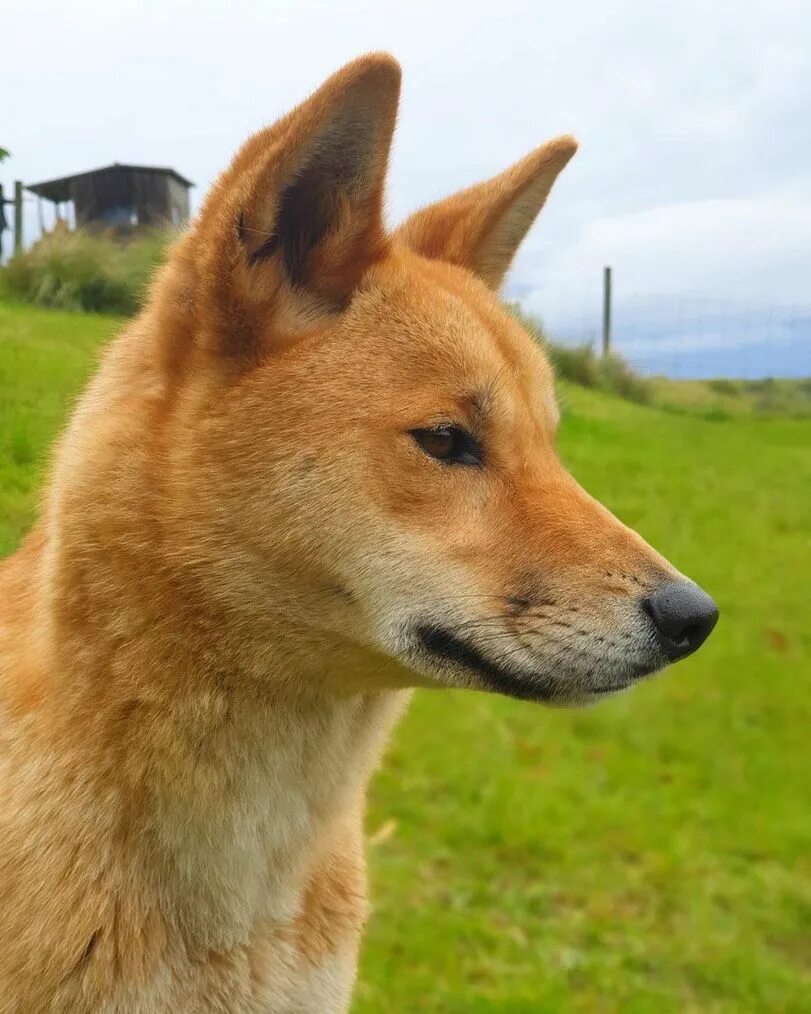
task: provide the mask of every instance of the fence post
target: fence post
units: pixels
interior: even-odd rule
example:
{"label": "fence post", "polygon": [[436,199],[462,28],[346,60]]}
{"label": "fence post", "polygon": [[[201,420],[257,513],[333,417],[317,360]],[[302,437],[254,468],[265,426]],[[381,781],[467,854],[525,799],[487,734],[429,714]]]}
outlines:
{"label": "fence post", "polygon": [[23,182],[16,180],[14,186],[14,250],[15,254],[21,253],[23,248]]}
{"label": "fence post", "polygon": [[612,270],[610,266],[605,266],[603,276],[603,316],[602,339],[602,350],[603,356],[607,356],[610,351],[611,340],[612,288]]}

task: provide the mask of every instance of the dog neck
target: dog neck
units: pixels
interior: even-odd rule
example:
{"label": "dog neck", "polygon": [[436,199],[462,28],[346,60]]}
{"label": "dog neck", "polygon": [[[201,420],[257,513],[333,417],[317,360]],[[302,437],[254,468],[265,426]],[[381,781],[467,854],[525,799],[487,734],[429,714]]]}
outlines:
{"label": "dog neck", "polygon": [[161,908],[164,920],[183,936],[191,952],[226,949],[245,941],[259,923],[283,923],[295,918],[314,868],[350,837],[358,843],[365,790],[388,731],[402,708],[404,695],[394,692],[335,694],[325,689],[326,659],[347,660],[325,643],[305,648],[281,625],[273,644],[254,645],[245,631],[230,631],[221,614],[208,611],[176,584],[168,589],[158,570],[152,570],[147,597],[137,568],[124,568],[119,552],[94,552],[76,536],[63,540],[57,527],[43,550],[42,589],[47,598],[51,660],[46,670],[62,674],[59,684],[48,688],[51,738],[70,759],[65,765],[87,782],[93,805],[105,808],[106,832],[130,870],[137,870]]}
{"label": "dog neck", "polygon": [[298,916],[313,869],[359,837],[366,786],[395,705],[390,695],[356,696],[333,702],[282,699],[261,707],[248,697],[231,695],[186,702],[153,741],[164,754],[159,769],[151,775],[150,802],[143,815],[150,825],[146,862],[154,861],[163,878],[162,893],[174,898],[172,914],[190,944],[206,949],[226,949],[247,939],[258,922],[289,923]]}

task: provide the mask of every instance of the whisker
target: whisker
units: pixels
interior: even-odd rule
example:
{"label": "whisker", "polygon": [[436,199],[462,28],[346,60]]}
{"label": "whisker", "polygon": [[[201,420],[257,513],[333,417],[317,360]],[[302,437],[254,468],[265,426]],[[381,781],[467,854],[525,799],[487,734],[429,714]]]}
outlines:
{"label": "whisker", "polygon": [[242,224],[239,230],[243,233],[250,233],[267,238],[275,237],[275,233],[264,230],[248,227]]}
{"label": "whisker", "polygon": [[484,617],[477,620],[464,620],[459,624],[454,624],[454,630],[461,631],[481,630],[484,627],[493,627],[500,626],[506,629],[509,622],[506,617]]}

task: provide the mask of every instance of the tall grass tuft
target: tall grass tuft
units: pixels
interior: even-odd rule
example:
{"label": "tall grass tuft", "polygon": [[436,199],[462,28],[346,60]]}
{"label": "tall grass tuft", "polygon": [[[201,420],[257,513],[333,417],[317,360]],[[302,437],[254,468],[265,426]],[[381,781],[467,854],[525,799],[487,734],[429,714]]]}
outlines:
{"label": "tall grass tuft", "polygon": [[117,241],[108,236],[56,228],[27,250],[14,256],[0,272],[0,294],[43,307],[131,315],[137,313],[147,285],[157,265],[161,263],[171,235],[160,231],[144,233],[124,241]]}
{"label": "tall grass tuft", "polygon": [[541,321],[528,315],[515,305],[510,305],[509,309],[544,348],[558,376],[579,385],[608,391],[628,400],[643,404],[651,403],[653,396],[653,386],[650,381],[636,373],[623,358],[615,354],[599,357],[591,344],[569,345],[554,342],[546,335]]}

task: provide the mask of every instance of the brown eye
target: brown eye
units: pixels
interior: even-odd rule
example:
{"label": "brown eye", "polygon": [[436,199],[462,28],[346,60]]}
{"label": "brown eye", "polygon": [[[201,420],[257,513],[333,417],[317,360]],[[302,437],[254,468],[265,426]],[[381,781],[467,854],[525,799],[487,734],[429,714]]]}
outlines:
{"label": "brown eye", "polygon": [[478,467],[483,465],[483,451],[477,439],[465,429],[459,426],[449,425],[430,428],[423,428],[410,431],[413,438],[423,451],[430,456],[444,463]]}

